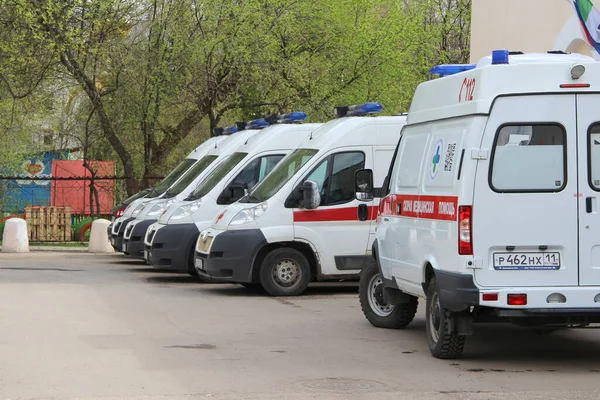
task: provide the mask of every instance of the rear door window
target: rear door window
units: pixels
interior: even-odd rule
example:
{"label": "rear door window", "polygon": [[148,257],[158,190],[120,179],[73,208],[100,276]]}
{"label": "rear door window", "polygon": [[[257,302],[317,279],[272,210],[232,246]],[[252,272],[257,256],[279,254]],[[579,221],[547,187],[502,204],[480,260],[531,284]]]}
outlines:
{"label": "rear door window", "polygon": [[546,124],[524,125],[502,125],[497,132],[492,151],[491,167],[489,176],[490,186],[494,191],[503,193],[518,192],[558,192],[564,189],[567,180],[566,161],[565,128],[558,124]]}
{"label": "rear door window", "polygon": [[590,186],[596,191],[600,191],[600,123],[596,123],[590,127],[589,132],[588,138],[589,160],[589,178]]}

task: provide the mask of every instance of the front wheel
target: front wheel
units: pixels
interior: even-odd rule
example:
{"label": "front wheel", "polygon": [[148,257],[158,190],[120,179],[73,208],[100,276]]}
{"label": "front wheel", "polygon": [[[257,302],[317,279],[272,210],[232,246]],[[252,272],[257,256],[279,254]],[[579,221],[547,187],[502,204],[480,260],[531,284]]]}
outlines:
{"label": "front wheel", "polygon": [[440,298],[436,279],[432,278],[429,284],[427,292],[426,311],[426,330],[430,351],[434,357],[442,359],[451,359],[460,358],[463,352],[465,341],[465,336],[460,336],[453,332],[449,332],[450,319],[452,318],[452,313],[443,307]]}
{"label": "front wheel", "polygon": [[270,252],[265,258],[260,266],[259,275],[260,283],[267,293],[273,296],[296,296],[301,294],[309,284],[311,276],[310,265],[306,257],[300,252],[294,249],[288,248],[279,248]]}
{"label": "front wheel", "polygon": [[375,259],[361,272],[359,287],[359,298],[362,311],[369,322],[376,327],[390,329],[397,329],[404,328],[412,322],[416,313],[418,304],[418,297],[410,296],[408,303],[394,304],[389,304],[384,301],[384,287],[382,277],[378,270]]}

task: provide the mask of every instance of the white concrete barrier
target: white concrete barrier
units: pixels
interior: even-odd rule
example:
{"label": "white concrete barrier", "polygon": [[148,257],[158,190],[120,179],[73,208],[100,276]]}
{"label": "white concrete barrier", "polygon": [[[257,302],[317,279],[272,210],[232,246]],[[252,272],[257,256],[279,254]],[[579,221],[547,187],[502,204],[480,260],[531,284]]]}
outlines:
{"label": "white concrete barrier", "polygon": [[97,219],[92,222],[88,246],[88,252],[93,253],[114,253],[114,250],[110,243],[108,235],[107,228],[111,221],[104,219]]}
{"label": "white concrete barrier", "polygon": [[27,224],[25,220],[18,218],[13,218],[6,220],[3,233],[2,252],[11,253],[20,253],[29,252],[29,245],[27,228]]}

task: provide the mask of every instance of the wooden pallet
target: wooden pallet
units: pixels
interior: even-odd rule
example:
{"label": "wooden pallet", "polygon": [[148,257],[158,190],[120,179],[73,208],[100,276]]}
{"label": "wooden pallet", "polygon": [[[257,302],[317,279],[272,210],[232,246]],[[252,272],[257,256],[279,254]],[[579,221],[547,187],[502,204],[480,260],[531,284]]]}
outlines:
{"label": "wooden pallet", "polygon": [[25,207],[25,219],[27,222],[29,241],[68,241],[72,240],[71,225],[71,207],[36,207]]}

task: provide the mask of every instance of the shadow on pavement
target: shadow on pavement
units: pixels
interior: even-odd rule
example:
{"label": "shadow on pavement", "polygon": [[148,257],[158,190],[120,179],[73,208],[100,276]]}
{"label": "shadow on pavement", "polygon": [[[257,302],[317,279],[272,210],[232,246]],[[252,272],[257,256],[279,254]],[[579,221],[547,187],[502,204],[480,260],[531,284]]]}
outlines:
{"label": "shadow on pavement", "polygon": [[[249,288],[245,287],[240,284],[228,284],[208,283],[201,287],[200,290],[212,293],[211,294],[235,297],[259,296],[269,296],[260,286]],[[316,283],[310,285],[302,295],[293,297],[294,299],[309,298],[316,296],[339,294],[358,294],[358,283]],[[286,299],[291,297],[280,297]]]}
{"label": "shadow on pavement", "polygon": [[[163,284],[167,283],[178,284],[188,284],[192,283],[197,284],[203,284],[198,278],[190,276],[189,274],[179,273],[172,273],[172,275],[166,275],[146,277],[146,281],[150,283],[157,284]],[[158,269],[153,271],[159,271]]]}
{"label": "shadow on pavement", "polygon": [[[580,329],[562,330],[547,334],[539,334],[528,328],[522,328],[507,324],[483,324],[476,325],[474,335],[467,337],[463,357],[456,360],[439,360],[467,372],[476,373],[499,373],[506,372],[514,373],[566,371],[571,370],[600,373],[600,330]],[[398,339],[404,341],[413,341],[427,347],[427,340],[423,318],[414,321],[407,329],[397,331]]]}

